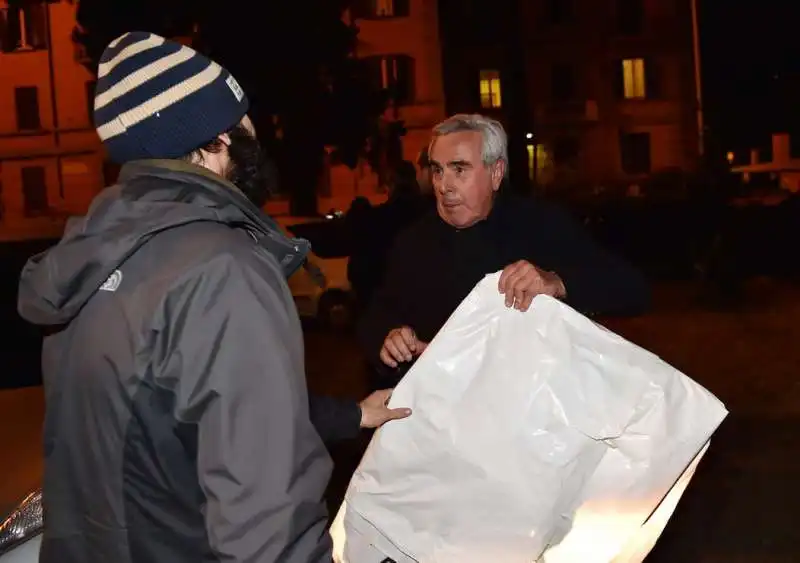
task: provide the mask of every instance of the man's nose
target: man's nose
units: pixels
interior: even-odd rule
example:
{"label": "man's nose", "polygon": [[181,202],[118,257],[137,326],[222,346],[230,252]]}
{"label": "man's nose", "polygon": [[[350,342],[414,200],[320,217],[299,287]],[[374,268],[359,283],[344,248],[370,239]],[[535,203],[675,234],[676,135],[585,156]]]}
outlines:
{"label": "man's nose", "polygon": [[452,187],[453,185],[449,178],[447,174],[437,175],[434,179],[434,185],[435,189],[443,194],[452,191]]}
{"label": "man's nose", "polygon": [[443,179],[439,179],[435,184],[435,189],[440,193],[444,195],[452,191],[451,185]]}

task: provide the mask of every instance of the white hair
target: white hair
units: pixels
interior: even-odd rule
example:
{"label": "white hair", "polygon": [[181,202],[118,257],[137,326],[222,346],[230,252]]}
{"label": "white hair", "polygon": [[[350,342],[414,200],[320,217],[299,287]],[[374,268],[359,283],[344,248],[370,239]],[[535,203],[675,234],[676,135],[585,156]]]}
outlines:
{"label": "white hair", "polygon": [[485,166],[490,166],[502,160],[505,164],[505,175],[508,171],[508,158],[507,135],[501,123],[494,119],[478,114],[456,114],[434,126],[432,133],[431,148],[436,138],[458,132],[479,132],[482,136],[482,160]]}

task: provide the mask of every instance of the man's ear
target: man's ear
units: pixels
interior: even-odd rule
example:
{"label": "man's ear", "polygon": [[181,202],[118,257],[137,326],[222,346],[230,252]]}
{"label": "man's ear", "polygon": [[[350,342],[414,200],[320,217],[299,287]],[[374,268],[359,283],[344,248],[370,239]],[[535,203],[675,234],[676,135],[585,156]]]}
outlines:
{"label": "man's ear", "polygon": [[219,135],[218,138],[226,147],[230,147],[231,143],[230,135],[226,132]]}
{"label": "man's ear", "polygon": [[493,191],[498,191],[502,183],[505,173],[506,168],[506,164],[505,160],[499,160],[493,165],[491,173],[492,185]]}

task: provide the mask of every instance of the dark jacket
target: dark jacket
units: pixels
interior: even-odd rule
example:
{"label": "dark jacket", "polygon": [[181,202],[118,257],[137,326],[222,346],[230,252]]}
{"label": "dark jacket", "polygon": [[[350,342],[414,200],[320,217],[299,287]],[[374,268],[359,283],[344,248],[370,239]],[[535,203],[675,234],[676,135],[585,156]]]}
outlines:
{"label": "dark jacket", "polygon": [[119,185],[107,189],[95,199],[86,217],[70,223],[60,244],[28,261],[19,286],[19,313],[30,322],[48,327],[43,349],[43,373],[46,398],[43,489],[45,525],[40,561],[44,563],[127,563],[223,561],[240,563],[319,562],[331,560],[323,495],[332,468],[329,457],[309,418],[301,328],[285,278],[302,265],[308,244],[287,238],[231,184],[202,168],[177,161],[142,161],[124,166]]}
{"label": "dark jacket", "polygon": [[309,405],[311,421],[324,443],[330,445],[345,440],[357,438],[361,432],[361,419],[362,413],[359,404],[352,400],[309,394]]}
{"label": "dark jacket", "polygon": [[634,314],[644,311],[649,306],[649,288],[641,274],[625,262],[594,243],[582,227],[563,210],[548,203],[501,194],[497,199],[489,218],[470,228],[458,230],[448,225],[433,211],[399,235],[388,260],[385,282],[374,298],[359,326],[359,338],[366,355],[378,374],[377,387],[393,386],[411,365],[405,364],[396,369],[387,368],[380,360],[379,355],[384,339],[391,329],[402,326],[411,326],[421,341],[430,342],[461,302],[485,275],[498,271],[519,260],[526,260],[545,270],[555,271],[562,279],[567,290],[567,304],[586,314]]}
{"label": "dark jacket", "polygon": [[375,207],[361,210],[359,220],[353,222],[353,231],[351,253],[348,262],[348,277],[361,309],[365,306],[382,283],[385,274],[387,257],[397,235],[422,216],[428,209],[426,200],[414,193],[402,193],[391,198],[386,202]]}

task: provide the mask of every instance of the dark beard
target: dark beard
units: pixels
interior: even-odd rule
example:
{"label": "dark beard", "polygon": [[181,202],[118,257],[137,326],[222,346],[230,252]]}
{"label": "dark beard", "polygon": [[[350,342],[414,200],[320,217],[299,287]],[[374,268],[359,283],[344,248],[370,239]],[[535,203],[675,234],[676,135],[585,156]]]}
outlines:
{"label": "dark beard", "polygon": [[231,166],[227,179],[231,182],[247,196],[249,200],[259,208],[263,207],[274,190],[277,179],[276,169],[273,163],[266,158],[258,141],[247,129],[240,125],[236,127],[229,133],[230,143],[228,150]]}

